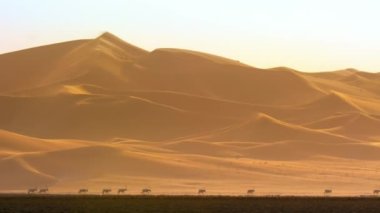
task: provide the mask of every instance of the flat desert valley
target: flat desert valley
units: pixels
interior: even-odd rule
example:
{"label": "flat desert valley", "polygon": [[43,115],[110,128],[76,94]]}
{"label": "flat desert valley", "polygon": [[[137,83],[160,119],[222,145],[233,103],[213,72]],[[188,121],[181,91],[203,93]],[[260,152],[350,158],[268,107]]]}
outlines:
{"label": "flat desert valley", "polygon": [[153,194],[196,194],[199,188],[206,188],[208,194],[240,195],[246,193],[247,189],[255,189],[257,195],[322,195],[325,189],[332,189],[334,195],[371,195],[374,189],[380,188],[380,73],[371,73],[350,69],[329,72],[307,73],[284,67],[268,69],[255,68],[235,60],[189,50],[161,48],[150,52],[132,45],[109,33],[105,33],[94,39],[77,40],[38,47],[0,55],[0,192],[24,192],[31,187],[49,187],[49,193],[75,193],[81,188],[86,188],[91,193],[100,193],[101,189],[128,187],[128,194],[139,194],[142,188],[151,188]]}

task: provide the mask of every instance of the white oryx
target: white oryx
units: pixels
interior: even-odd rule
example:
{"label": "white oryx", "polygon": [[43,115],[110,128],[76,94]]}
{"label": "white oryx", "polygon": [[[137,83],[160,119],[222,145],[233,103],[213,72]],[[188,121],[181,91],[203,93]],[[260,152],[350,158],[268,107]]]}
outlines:
{"label": "white oryx", "polygon": [[332,189],[325,189],[324,192],[325,197],[326,196],[332,194],[333,190],[332,192]]}
{"label": "white oryx", "polygon": [[255,189],[248,189],[247,191],[247,195],[251,195],[255,193]]}
{"label": "white oryx", "polygon": [[198,189],[198,194],[201,195],[205,194],[207,192],[205,188],[201,188],[203,189]]}
{"label": "white oryx", "polygon": [[380,193],[380,189],[376,189],[374,190],[373,191],[374,196],[375,195],[379,195]]}
{"label": "white oryx", "polygon": [[143,194],[147,194],[151,193],[151,189],[147,188],[143,188],[145,189],[142,189],[141,193]]}
{"label": "white oryx", "polygon": [[32,194],[37,193],[38,189],[39,188],[31,188],[27,190],[28,195],[29,194]]}
{"label": "white oryx", "polygon": [[127,190],[127,188],[119,188],[117,193],[120,194],[124,194]]}
{"label": "white oryx", "polygon": [[112,189],[108,188],[104,188],[102,191],[102,195],[108,194],[111,193]]}
{"label": "white oryx", "polygon": [[84,194],[88,192],[88,189],[86,189],[82,188],[84,189],[79,189],[78,194]]}
{"label": "white oryx", "polygon": [[45,194],[49,191],[47,187],[45,188],[43,188],[39,189],[38,193],[43,194]]}

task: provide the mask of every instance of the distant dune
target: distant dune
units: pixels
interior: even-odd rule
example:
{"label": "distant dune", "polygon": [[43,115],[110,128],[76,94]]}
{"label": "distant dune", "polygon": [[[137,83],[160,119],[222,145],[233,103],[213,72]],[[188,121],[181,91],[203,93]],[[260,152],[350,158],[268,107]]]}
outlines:
{"label": "distant dune", "polygon": [[343,194],[354,193],[379,187],[380,133],[380,74],[349,69],[330,72],[306,73],[284,67],[261,69],[219,56],[189,50],[161,48],[150,52],[128,43],[108,32],[94,39],[78,40],[38,47],[0,55],[0,170],[4,171],[0,176],[0,191],[19,191],[31,187],[51,187],[52,192],[74,192],[81,186],[97,191],[104,187],[130,187],[130,193],[138,193],[142,187],[151,187],[156,193],[195,193],[198,188],[207,187],[211,193],[242,193],[253,186],[263,193],[319,193],[326,187],[335,188]]}

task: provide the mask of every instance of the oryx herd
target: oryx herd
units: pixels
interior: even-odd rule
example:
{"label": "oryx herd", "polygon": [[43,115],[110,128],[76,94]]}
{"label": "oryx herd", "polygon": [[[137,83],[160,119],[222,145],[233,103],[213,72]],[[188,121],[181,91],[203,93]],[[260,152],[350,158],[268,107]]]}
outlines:
{"label": "oryx herd", "polygon": [[[39,188],[35,187],[34,188],[30,188],[27,190],[27,194],[46,194],[50,191],[48,187]],[[118,188],[115,190],[115,194],[120,195],[127,194],[125,193],[129,190],[125,187],[121,187],[123,188]],[[103,188],[100,192],[101,195],[106,195],[111,194],[113,190],[110,188]],[[149,188],[144,188],[140,191],[142,195],[147,195],[151,194],[152,190]],[[323,195],[325,196],[329,196],[333,194],[333,190],[330,188],[328,188],[323,191]],[[246,191],[246,196],[251,196],[255,194],[256,190],[252,188],[251,188]],[[199,188],[197,192],[198,195],[205,195],[207,192],[206,188]],[[81,188],[78,190],[78,194],[88,194],[89,190],[86,188]],[[374,189],[372,193],[373,193],[373,196],[379,196],[380,192],[380,189]],[[92,194],[96,194],[98,193],[94,193]]]}
{"label": "oryx herd", "polygon": [[[27,190],[27,194],[47,194],[49,190],[47,187],[43,188],[39,188],[35,187],[34,188],[30,188]],[[103,188],[101,192],[102,195],[106,195],[111,193],[112,191],[112,189],[110,188]],[[81,188],[78,190],[78,194],[88,194],[89,192],[90,191],[86,188]],[[122,194],[126,193],[127,189],[127,188],[123,187],[125,188],[118,188],[117,190],[117,194]],[[142,189],[145,190],[147,189]]]}
{"label": "oryx herd", "polygon": [[47,191],[49,191],[47,187],[43,188],[35,188],[37,187],[28,189],[27,193],[30,194],[45,194],[49,192]]}

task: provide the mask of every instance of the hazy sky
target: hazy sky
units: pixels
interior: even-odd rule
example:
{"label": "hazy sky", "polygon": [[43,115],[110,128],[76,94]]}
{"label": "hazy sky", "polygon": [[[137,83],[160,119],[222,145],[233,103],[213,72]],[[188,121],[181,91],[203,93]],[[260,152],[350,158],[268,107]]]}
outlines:
{"label": "hazy sky", "polygon": [[380,72],[380,1],[376,0],[187,0],[39,0],[0,0],[0,53],[61,41],[95,37],[104,31],[108,31],[137,46],[150,50],[161,47],[172,47],[198,50],[233,58],[254,66],[264,68],[279,66],[286,66],[305,71],[321,71],[334,70],[352,67],[368,71]]}

